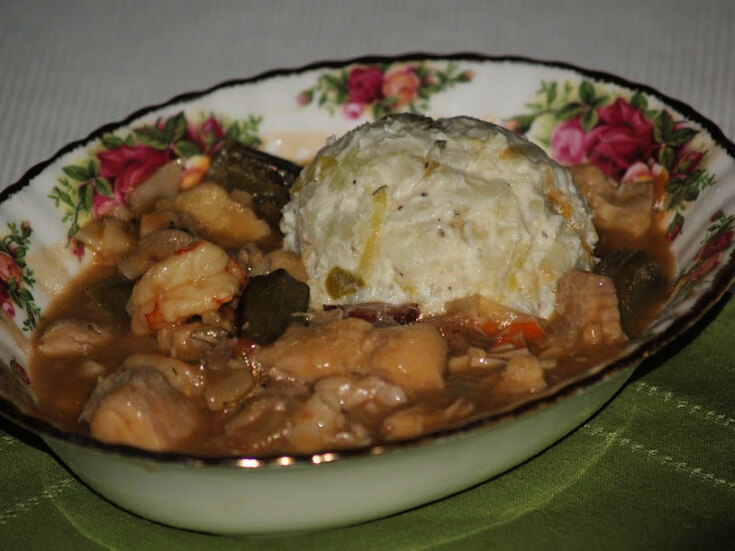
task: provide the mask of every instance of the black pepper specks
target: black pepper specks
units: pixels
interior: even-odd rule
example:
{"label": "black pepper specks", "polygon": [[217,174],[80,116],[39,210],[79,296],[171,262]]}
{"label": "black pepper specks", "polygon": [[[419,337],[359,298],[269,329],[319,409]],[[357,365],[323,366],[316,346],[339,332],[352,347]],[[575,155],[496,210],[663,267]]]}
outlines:
{"label": "black pepper specks", "polygon": [[445,237],[446,234],[444,229],[443,228],[439,228],[438,231],[439,236],[441,237]]}
{"label": "black pepper specks", "polygon": [[421,195],[423,197],[427,197],[428,195],[428,193],[426,192],[422,192]]}
{"label": "black pepper specks", "polygon": [[397,208],[398,211],[402,210],[404,207],[404,205],[399,205]]}

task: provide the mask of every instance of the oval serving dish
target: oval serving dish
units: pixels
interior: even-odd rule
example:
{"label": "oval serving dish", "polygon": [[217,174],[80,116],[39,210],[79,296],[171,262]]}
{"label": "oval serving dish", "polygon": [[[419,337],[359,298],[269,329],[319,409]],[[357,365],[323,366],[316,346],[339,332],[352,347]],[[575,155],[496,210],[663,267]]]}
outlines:
{"label": "oval serving dish", "polygon": [[[174,526],[216,533],[267,533],[311,530],[371,520],[438,499],[495,476],[538,453],[581,424],[615,394],[639,362],[682,333],[716,303],[735,279],[735,261],[731,256],[735,222],[735,147],[715,125],[685,105],[646,87],[606,74],[566,65],[512,57],[495,58],[468,54],[437,56],[418,54],[392,58],[363,58],[270,72],[253,78],[226,82],[201,92],[185,94],[94,131],[89,137],[64,147],[53,158],[34,167],[0,196],[0,415],[40,435],[70,469],[105,498],[135,513]],[[562,164],[592,162],[603,149],[616,162],[605,165],[611,176],[649,181],[657,188],[657,207],[675,258],[674,295],[653,323],[615,359],[536,397],[534,401],[452,431],[359,451],[260,459],[244,457],[198,458],[103,444],[83,435],[65,432],[43,417],[36,404],[33,373],[28,368],[29,339],[51,298],[91,261],[71,238],[79,226],[118,200],[140,172],[159,166],[163,155],[188,158],[225,134],[301,164],[308,162],[330,135],[341,135],[358,124],[404,110],[439,117],[466,115],[494,122],[526,135]]]}

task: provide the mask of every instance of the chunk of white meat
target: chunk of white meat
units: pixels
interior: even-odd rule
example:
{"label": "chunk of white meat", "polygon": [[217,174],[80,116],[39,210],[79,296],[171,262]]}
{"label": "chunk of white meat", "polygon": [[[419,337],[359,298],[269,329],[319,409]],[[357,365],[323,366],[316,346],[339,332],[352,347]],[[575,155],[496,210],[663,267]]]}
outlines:
{"label": "chunk of white meat", "polygon": [[258,392],[253,392],[240,411],[226,426],[225,432],[231,445],[266,453],[280,452],[299,453],[310,453],[332,449],[339,449],[369,445],[374,437],[361,421],[372,416],[379,415],[408,403],[402,388],[374,376],[361,377],[356,375],[325,377],[314,384],[312,393],[309,386],[282,380]]}
{"label": "chunk of white meat", "polygon": [[271,234],[271,230],[267,223],[256,215],[253,210],[232,199],[228,193],[219,185],[206,181],[189,190],[180,193],[171,198],[160,200],[157,204],[157,209],[171,210],[182,215],[182,222],[190,229],[207,239],[229,249],[236,249],[249,242],[265,238]]}
{"label": "chunk of white meat", "polygon": [[585,196],[593,212],[593,219],[596,227],[603,230],[611,230],[634,237],[641,237],[649,231],[652,219],[654,196],[654,182],[646,181],[625,182],[619,183],[607,177],[595,165],[580,165],[569,167],[574,180],[581,193]]}
{"label": "chunk of white meat", "polygon": [[228,320],[218,320],[213,323],[206,323],[202,321],[195,321],[162,329],[156,333],[156,337],[159,350],[174,358],[190,361],[198,360],[207,354],[220,343],[232,337],[232,327]]}
{"label": "chunk of white meat", "polygon": [[163,229],[143,237],[134,248],[118,261],[118,268],[123,276],[131,280],[138,278],[156,263],[167,258],[176,251],[187,247],[197,240],[188,233],[180,230],[170,229]]}
{"label": "chunk of white meat", "polygon": [[[269,393],[248,399],[241,410],[225,425],[225,439],[232,450],[246,450],[250,453],[256,454],[260,453],[267,454],[280,447],[284,440],[288,429],[288,423],[291,416],[305,401],[308,390],[303,387],[291,387],[286,384],[277,389],[272,389]],[[298,390],[295,394],[287,391]]]}
{"label": "chunk of white meat", "polygon": [[469,346],[464,354],[451,357],[448,362],[448,368],[451,373],[460,373],[471,370],[483,369],[490,370],[506,366],[508,359],[478,347]]}
{"label": "chunk of white meat", "polygon": [[176,252],[164,260],[152,266],[137,283],[127,304],[127,310],[131,318],[131,330],[136,335],[143,335],[181,322],[194,315],[200,315],[218,310],[221,306],[233,300],[245,280],[245,275],[241,268],[232,260],[222,248],[205,241],[198,241],[187,248]]}
{"label": "chunk of white meat", "polygon": [[151,213],[145,214],[140,218],[139,227],[139,237],[142,238],[161,230],[168,229],[174,229],[182,227],[181,217],[178,213],[168,210],[158,210]]}
{"label": "chunk of white meat", "polygon": [[625,342],[627,337],[621,328],[617,294],[613,281],[609,277],[577,270],[570,270],[560,278],[557,287],[557,301],[555,317],[550,327],[549,344],[549,351],[560,350],[568,350],[577,346],[593,346],[610,345]]}
{"label": "chunk of white meat", "polygon": [[214,411],[220,411],[230,409],[250,394],[255,387],[255,378],[244,362],[234,359],[229,361],[226,369],[214,370],[209,370],[207,374],[207,383],[205,393],[205,401],[209,410]]}
{"label": "chunk of white meat", "polygon": [[[457,356],[451,357],[448,362],[448,368],[451,373],[461,373],[469,371],[477,372],[479,370],[490,373],[494,373],[498,370],[506,367],[513,358],[520,356],[524,357],[531,355],[530,351],[526,348],[517,348],[511,344],[506,349],[504,344],[500,347],[495,347],[490,351],[471,346],[467,348],[464,354]],[[556,360],[549,358],[539,359],[539,364],[543,370],[549,370],[555,368],[557,363]]]}
{"label": "chunk of white meat", "polygon": [[323,377],[353,373],[378,375],[391,382],[413,391],[441,388],[446,367],[447,347],[437,329],[427,325],[404,326],[385,328],[375,328],[369,323],[357,318],[346,318],[310,327],[290,327],[280,339],[258,351],[257,358],[266,368],[273,368],[307,382],[313,382]]}
{"label": "chunk of white meat", "polygon": [[95,219],[86,224],[74,234],[74,238],[88,247],[97,254],[106,259],[114,259],[124,254],[136,244],[136,232],[134,227],[130,222],[107,216]]}
{"label": "chunk of white meat", "polygon": [[286,429],[286,423],[289,407],[288,400],[272,395],[258,397],[249,401],[225,426],[225,433],[231,437],[249,437],[256,442],[260,440],[265,444],[281,438]]}
{"label": "chunk of white meat", "polygon": [[123,363],[122,368],[128,369],[152,368],[162,373],[166,378],[171,386],[189,398],[200,395],[205,385],[205,379],[204,374],[200,368],[180,360],[159,354],[135,354],[128,357]]}
{"label": "chunk of white meat", "polygon": [[137,216],[153,210],[156,200],[160,198],[173,196],[178,193],[181,176],[183,168],[183,164],[181,160],[177,160],[168,163],[160,167],[148,178],[131,192],[128,201],[131,209]]}
{"label": "chunk of white meat", "polygon": [[493,300],[478,294],[474,294],[463,298],[450,301],[446,303],[446,311],[448,315],[457,314],[470,320],[491,321],[500,328],[505,327],[522,317],[528,317],[527,315],[507,307]]}
{"label": "chunk of white meat", "polygon": [[386,440],[397,440],[417,437],[428,432],[453,425],[466,418],[474,411],[474,405],[460,398],[445,408],[438,408],[423,404],[419,404],[398,410],[386,417],[382,422],[381,433]]}
{"label": "chunk of white meat", "polygon": [[256,352],[256,358],[266,368],[273,368],[307,382],[313,382],[324,377],[362,371],[366,359],[375,347],[377,338],[371,324],[360,319],[347,318],[315,327],[290,326],[279,339]]}
{"label": "chunk of white meat", "polygon": [[79,374],[83,377],[92,379],[97,378],[105,374],[106,368],[103,364],[93,360],[84,360],[80,365],[78,370]]}
{"label": "chunk of white meat", "polygon": [[231,200],[235,201],[245,207],[250,208],[254,208],[254,202],[252,194],[244,190],[235,189],[229,192]]}
{"label": "chunk of white meat", "polygon": [[547,385],[544,375],[545,371],[540,360],[525,349],[525,353],[515,355],[510,358],[502,372],[500,380],[495,389],[502,392],[524,394],[535,393],[544,389]]}
{"label": "chunk of white meat", "polygon": [[195,403],[174,388],[160,371],[151,367],[122,371],[100,382],[82,415],[82,420],[88,420],[91,434],[94,438],[107,443],[128,445],[155,451],[168,451],[174,449],[198,430],[202,422],[200,410]]}
{"label": "chunk of white meat", "polygon": [[446,370],[447,358],[447,345],[436,328],[428,325],[414,325],[375,329],[379,339],[366,367],[368,372],[375,373],[404,388],[417,391],[442,388],[444,384],[443,375]]}
{"label": "chunk of white meat", "polygon": [[66,318],[51,323],[45,328],[39,339],[37,349],[40,353],[52,356],[73,356],[84,355],[94,347],[114,339],[114,331],[110,328],[97,323],[79,318]]}
{"label": "chunk of white meat", "polygon": [[316,382],[314,386],[315,393],[332,408],[348,411],[360,408],[372,415],[376,415],[384,411],[405,405],[409,402],[406,394],[401,386],[390,383],[379,377],[370,375],[365,377],[353,375],[341,376],[327,377]]}
{"label": "chunk of white meat", "polygon": [[289,420],[285,436],[289,442],[292,450],[297,453],[307,453],[348,447],[353,448],[368,445],[371,440],[367,429],[359,423],[349,420],[339,407],[335,407],[325,400],[318,394],[313,394],[294,414]]}

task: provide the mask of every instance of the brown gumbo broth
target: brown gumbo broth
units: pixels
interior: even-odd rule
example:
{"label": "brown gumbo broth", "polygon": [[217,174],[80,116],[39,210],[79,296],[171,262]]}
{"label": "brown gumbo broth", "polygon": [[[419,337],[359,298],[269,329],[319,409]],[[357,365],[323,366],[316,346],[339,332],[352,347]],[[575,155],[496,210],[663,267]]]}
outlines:
{"label": "brown gumbo broth", "polygon": [[[66,429],[90,434],[103,441],[204,456],[269,455],[355,448],[413,437],[467,422],[524,402],[613,357],[649,323],[666,298],[668,277],[673,269],[673,259],[651,203],[638,219],[643,229],[617,228],[597,216],[595,190],[611,183],[595,169],[585,166],[571,171],[591,205],[600,238],[597,256],[604,258],[621,249],[647,253],[623,255],[623,265],[634,257],[657,279],[641,293],[614,279],[637,267],[612,265],[612,276],[571,271],[558,282],[557,313],[549,320],[536,319],[474,295],[449,305],[445,316],[423,317],[418,306],[377,304],[308,310],[304,305],[305,270],[298,257],[279,249],[276,207],[247,186],[234,186],[211,173],[196,188],[172,196],[165,192],[145,206],[92,222],[78,238],[94,256],[94,266],[70,284],[48,309],[35,336],[32,363],[35,391],[50,420]],[[233,237],[224,225],[197,211],[197,203],[215,204],[243,230]],[[100,281],[110,283],[124,298],[123,306],[106,304],[88,290]],[[143,234],[166,237],[140,258],[136,257]],[[608,190],[601,194],[618,209],[640,209],[640,196],[633,201],[610,199]],[[621,328],[617,297],[623,292],[638,303],[626,305]],[[167,170],[179,178],[176,166]]]}

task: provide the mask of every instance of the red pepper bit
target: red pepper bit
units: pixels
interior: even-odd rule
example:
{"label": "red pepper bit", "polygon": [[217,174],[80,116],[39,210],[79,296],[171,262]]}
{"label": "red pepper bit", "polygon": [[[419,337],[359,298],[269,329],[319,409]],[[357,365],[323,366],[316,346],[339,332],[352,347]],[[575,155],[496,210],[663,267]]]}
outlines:
{"label": "red pepper bit", "polygon": [[245,337],[241,337],[237,339],[234,352],[234,355],[239,356],[243,358],[249,358],[253,356],[255,352],[259,347],[258,343],[251,339]]}
{"label": "red pepper bit", "polygon": [[517,348],[524,348],[530,342],[541,337],[545,334],[543,329],[536,320],[526,320],[513,322],[503,328],[499,327],[496,323],[491,320],[486,320],[480,327],[487,337],[495,337],[497,345],[510,344]]}
{"label": "red pepper bit", "polygon": [[486,336],[491,337],[495,336],[500,332],[501,328],[492,320],[485,320],[480,326],[480,328]]}
{"label": "red pepper bit", "polygon": [[152,310],[145,314],[146,321],[149,329],[154,330],[160,329],[167,325],[160,308],[157,300]]}
{"label": "red pepper bit", "polygon": [[246,271],[234,260],[231,257],[226,267],[226,271],[232,275],[237,278],[242,288],[248,283],[248,277]]}
{"label": "red pepper bit", "polygon": [[201,242],[202,241],[195,241],[189,245],[173,252],[173,255],[179,255],[184,254],[193,250],[197,248]]}

